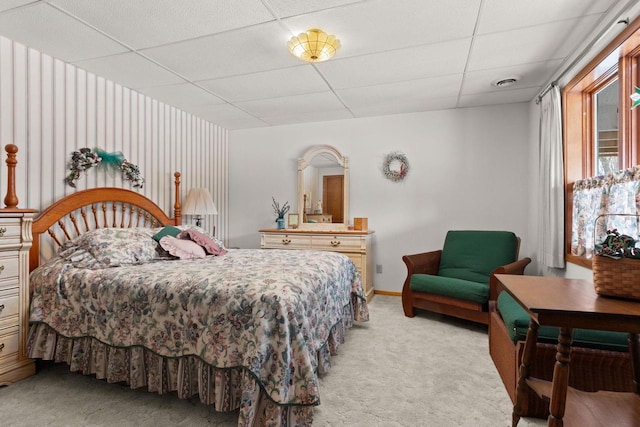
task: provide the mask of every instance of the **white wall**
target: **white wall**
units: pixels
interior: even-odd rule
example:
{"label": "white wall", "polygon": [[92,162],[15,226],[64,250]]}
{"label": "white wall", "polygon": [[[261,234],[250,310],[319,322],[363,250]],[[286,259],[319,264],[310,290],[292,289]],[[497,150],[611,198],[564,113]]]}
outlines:
{"label": "white wall", "polygon": [[[173,172],[181,171],[183,203],[189,188],[196,186],[209,188],[219,211],[219,216],[205,218],[205,227],[215,226],[223,239],[227,228],[227,130],[110,81],[0,36],[0,143],[2,147],[11,142],[19,147],[16,176],[19,207],[41,210],[59,198],[78,190],[100,186],[113,186],[130,188],[130,183],[122,180],[120,176],[103,171],[91,170],[79,180],[77,190],[65,184],[64,178],[68,173],[66,166],[72,151],[85,147],[98,147],[108,152],[121,151],[126,159],[137,165],[146,181],[144,188],[138,191],[155,201],[166,212],[172,212],[174,200],[173,187]],[[0,193],[6,192],[6,170],[3,151],[0,169]],[[183,217],[184,222],[194,222],[191,217]]]}
{"label": "white wall", "polygon": [[[521,256],[530,256],[534,246],[530,243],[529,211],[529,104],[516,104],[451,110],[233,131],[229,131],[230,191],[229,246],[259,248],[259,229],[275,227],[271,204],[271,195],[281,202],[289,201],[295,210],[297,197],[297,160],[309,147],[319,144],[331,144],[350,159],[350,217],[369,217],[369,228],[374,230],[374,263],[383,265],[383,273],[374,275],[374,283],[377,290],[400,292],[406,275],[406,269],[401,259],[403,255],[441,248],[447,229],[491,229],[510,230],[522,237]],[[411,170],[403,182],[395,183],[385,179],[381,172],[384,155],[397,149],[408,156]]]}

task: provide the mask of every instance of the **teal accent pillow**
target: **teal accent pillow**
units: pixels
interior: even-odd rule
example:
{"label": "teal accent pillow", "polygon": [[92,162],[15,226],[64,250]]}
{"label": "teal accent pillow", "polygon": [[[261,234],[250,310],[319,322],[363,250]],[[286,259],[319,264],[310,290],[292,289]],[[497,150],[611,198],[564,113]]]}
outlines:
{"label": "teal accent pillow", "polygon": [[155,241],[159,242],[162,237],[167,236],[175,237],[182,231],[178,228],[173,226],[165,226],[158,232],[154,235],[152,236]]}

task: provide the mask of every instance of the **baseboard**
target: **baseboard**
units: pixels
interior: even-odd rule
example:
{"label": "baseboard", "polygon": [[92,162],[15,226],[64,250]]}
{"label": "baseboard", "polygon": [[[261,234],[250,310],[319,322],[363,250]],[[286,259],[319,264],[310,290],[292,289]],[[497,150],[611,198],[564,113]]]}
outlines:
{"label": "baseboard", "polygon": [[394,296],[401,297],[403,293],[399,292],[389,291],[378,290],[374,290],[374,294],[385,295],[390,296]]}

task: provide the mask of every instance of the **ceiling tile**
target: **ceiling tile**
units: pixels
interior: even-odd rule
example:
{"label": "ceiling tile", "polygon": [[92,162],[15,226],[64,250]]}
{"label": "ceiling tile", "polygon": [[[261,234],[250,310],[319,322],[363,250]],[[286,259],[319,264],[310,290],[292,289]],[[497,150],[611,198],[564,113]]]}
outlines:
{"label": "ceiling tile", "polygon": [[523,89],[507,90],[500,92],[487,93],[461,96],[458,103],[457,107],[473,107],[486,105],[507,104],[511,103],[528,102],[532,100],[537,94],[539,90],[538,88],[529,88]]}
{"label": "ceiling tile", "polygon": [[157,86],[138,89],[139,92],[170,105],[182,108],[189,106],[211,105],[225,102],[221,99],[205,90],[190,83],[172,84],[171,85]]}
{"label": "ceiling tile", "polygon": [[257,119],[254,116],[230,104],[224,103],[226,104],[221,104],[185,107],[184,111],[188,112],[211,122],[217,124],[234,120],[246,120]]}
{"label": "ceiling tile", "polygon": [[478,26],[478,34],[484,34],[516,29],[519,28],[575,18],[587,15],[604,13],[619,1],[615,0],[564,0],[560,1],[554,0],[516,1],[510,0],[489,0],[482,3],[481,19]]}
{"label": "ceiling tile", "polygon": [[143,50],[144,54],[193,80],[202,80],[241,74],[245,74],[292,66],[300,65],[300,61],[288,52],[286,45],[288,34],[276,23],[267,23],[242,29],[165,46]]}
{"label": "ceiling tile", "polygon": [[462,93],[464,95],[491,92],[505,90],[500,88],[495,87],[492,83],[498,80],[511,77],[517,77],[519,81],[508,89],[539,87],[545,84],[551,79],[552,75],[560,66],[564,61],[561,59],[543,62],[477,71],[469,72],[465,74]]}
{"label": "ceiling tile", "polygon": [[139,88],[185,82],[181,78],[135,53],[131,52],[88,60],[75,62],[77,66],[100,76],[114,81],[124,86],[135,89]]}
{"label": "ceiling tile", "polygon": [[319,27],[340,39],[342,46],[335,58],[342,58],[407,47],[463,38],[472,37],[480,0],[450,0],[425,3],[424,0],[395,0],[393,1],[365,1],[342,7],[284,19],[282,21],[295,35],[310,28]]}
{"label": "ceiling tile", "polygon": [[429,98],[440,98],[457,96],[460,90],[460,86],[462,82],[462,74],[456,74],[456,75],[444,76],[386,84],[371,86],[338,90],[337,92],[349,108],[358,108],[377,105],[383,105],[386,103],[400,103],[404,101],[408,101],[423,100]]}
{"label": "ceiling tile", "polygon": [[253,100],[327,91],[329,89],[326,83],[312,65],[301,65],[299,66],[229,77],[212,80],[198,81],[200,85],[211,90],[222,98],[231,102]]}
{"label": "ceiling tile", "polygon": [[397,114],[402,114],[425,111],[452,109],[456,107],[457,99],[456,95],[451,97],[437,98],[429,98],[410,100],[393,103],[386,103],[352,108],[352,110],[358,117],[375,116]]}
{"label": "ceiling tile", "polygon": [[300,113],[306,113],[314,111],[322,111],[339,110],[345,107],[336,96],[330,91],[325,92],[291,96],[261,100],[240,102],[236,103],[236,105],[253,115],[260,117],[288,116]]}
{"label": "ceiling tile", "polygon": [[308,113],[299,113],[291,115],[275,116],[268,116],[263,119],[272,125],[282,125],[303,123],[325,121],[339,120],[346,119],[350,119],[355,116],[345,108],[337,110],[323,111],[317,111],[312,114]]}
{"label": "ceiling tile", "polygon": [[450,74],[463,73],[468,56],[471,38],[453,41],[414,47],[367,55],[334,60],[317,64],[318,69],[334,89],[364,86]]}
{"label": "ceiling tile", "polygon": [[251,117],[246,119],[228,119],[218,120],[216,124],[229,130],[246,129],[265,127],[270,126],[270,124],[262,120],[255,118]]}
{"label": "ceiling tile", "polygon": [[286,17],[303,14],[316,11],[338,7],[345,5],[362,1],[363,0],[325,0],[321,1],[315,0],[266,0],[279,17]]}
{"label": "ceiling tile", "polygon": [[16,9],[0,14],[0,34],[15,41],[67,62],[72,62],[84,59],[124,52],[129,50],[96,31],[50,6],[45,3],[38,3],[32,6]]}
{"label": "ceiling tile", "polygon": [[589,32],[597,23],[599,16],[593,15],[587,17],[552,23],[510,31],[479,36],[475,40],[472,50],[467,70],[472,71],[538,62],[566,57],[586,38]]}
{"label": "ceiling tile", "polygon": [[273,17],[260,0],[235,0],[231,1],[217,0],[192,0],[186,1],[164,0],[53,0],[52,3],[116,38],[131,47],[137,49],[169,43],[221,32],[272,20]]}
{"label": "ceiling tile", "polygon": [[0,1],[0,12],[28,4],[34,2],[34,0],[4,0]]}

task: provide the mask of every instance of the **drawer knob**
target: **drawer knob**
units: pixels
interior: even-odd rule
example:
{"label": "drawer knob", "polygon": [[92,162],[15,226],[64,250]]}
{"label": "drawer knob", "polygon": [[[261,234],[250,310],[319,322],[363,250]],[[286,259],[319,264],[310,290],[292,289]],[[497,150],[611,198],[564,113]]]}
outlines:
{"label": "drawer knob", "polygon": [[291,243],[291,240],[286,238],[284,239],[282,239],[282,243],[285,245],[287,245]]}
{"label": "drawer knob", "polygon": [[331,246],[335,247],[340,245],[341,242],[338,240],[333,240],[330,242]]}
{"label": "drawer knob", "polygon": [[0,343],[0,353],[1,353],[5,346],[5,345],[4,343]]}
{"label": "drawer knob", "polygon": [[4,304],[0,304],[0,314],[1,314],[5,307],[5,306]]}
{"label": "drawer knob", "polygon": [[5,266],[4,265],[0,265],[0,274],[5,268]]}
{"label": "drawer knob", "polygon": [[0,237],[3,237],[5,232],[7,231],[6,227],[0,227]]}

